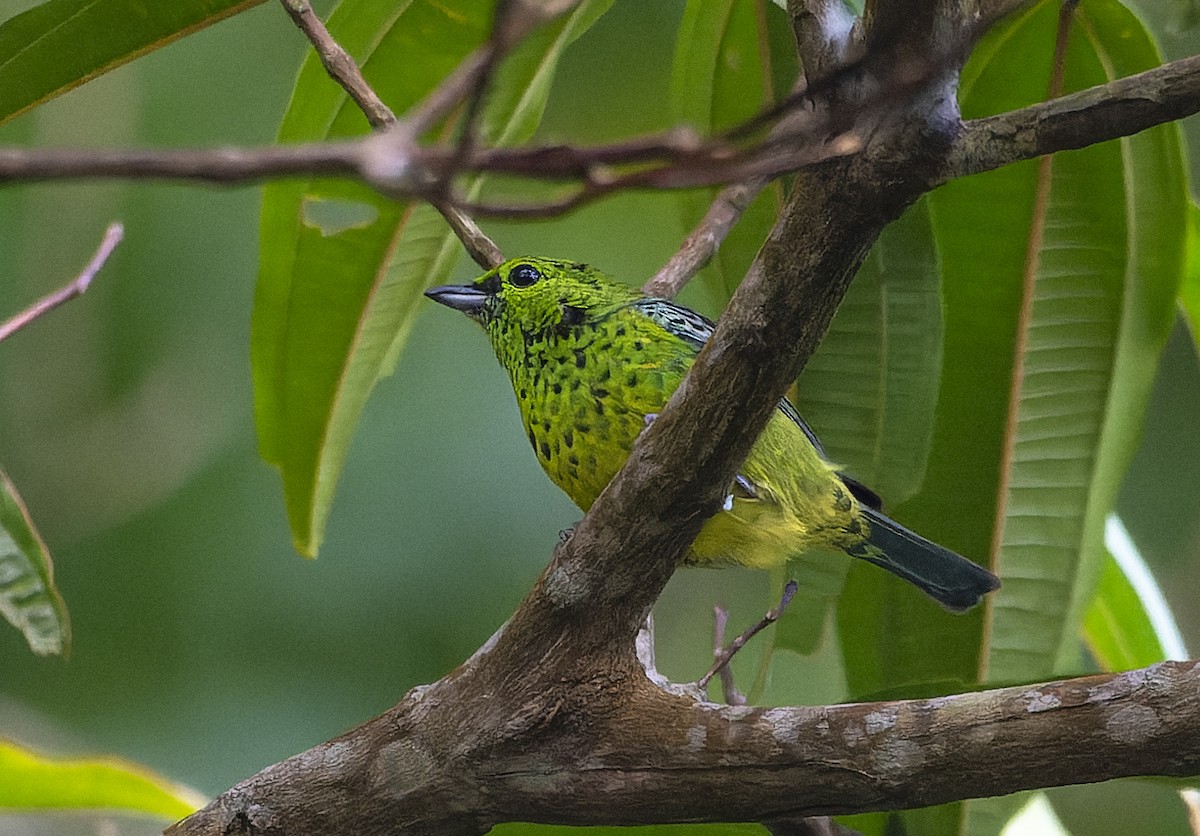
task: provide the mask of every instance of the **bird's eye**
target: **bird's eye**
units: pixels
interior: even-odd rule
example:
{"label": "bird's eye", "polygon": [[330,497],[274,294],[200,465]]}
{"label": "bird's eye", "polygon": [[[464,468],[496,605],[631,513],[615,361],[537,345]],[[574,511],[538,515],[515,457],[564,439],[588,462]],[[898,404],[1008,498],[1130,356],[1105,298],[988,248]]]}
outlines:
{"label": "bird's eye", "polygon": [[518,288],[525,288],[532,285],[542,278],[541,274],[534,266],[527,264],[519,264],[511,269],[508,275],[508,279],[511,285]]}

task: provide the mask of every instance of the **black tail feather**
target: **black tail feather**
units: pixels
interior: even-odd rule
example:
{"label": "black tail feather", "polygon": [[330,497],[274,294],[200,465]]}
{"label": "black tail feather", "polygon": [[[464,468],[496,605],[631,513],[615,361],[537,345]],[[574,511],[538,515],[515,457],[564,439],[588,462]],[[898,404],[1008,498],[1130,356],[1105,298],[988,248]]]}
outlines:
{"label": "black tail feather", "polygon": [[975,606],[985,594],[998,588],[1001,584],[997,577],[971,561],[908,530],[876,509],[860,503],[860,510],[870,527],[869,545],[851,554],[883,568],[912,583],[950,610],[960,612]]}

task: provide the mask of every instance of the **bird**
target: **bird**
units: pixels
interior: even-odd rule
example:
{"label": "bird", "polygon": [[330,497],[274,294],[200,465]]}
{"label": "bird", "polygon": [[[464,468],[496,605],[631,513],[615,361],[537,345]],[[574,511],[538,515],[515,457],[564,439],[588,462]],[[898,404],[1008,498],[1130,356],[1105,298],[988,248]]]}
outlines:
{"label": "bird", "polygon": [[[626,460],[640,434],[665,405],[715,328],[713,321],[671,300],[648,296],[584,263],[541,257],[508,259],[470,284],[432,287],[424,295],[466,315],[484,329],[499,362],[509,375],[529,442],[548,477],[586,512]],[[736,476],[722,507],[707,519],[683,560],[687,565],[735,564],[755,568],[774,568],[811,549],[838,552],[872,563],[915,585],[949,611],[966,611],[999,586],[999,579],[976,563],[907,529],[883,513],[881,498],[828,460],[818,438],[788,399],[783,398]]]}

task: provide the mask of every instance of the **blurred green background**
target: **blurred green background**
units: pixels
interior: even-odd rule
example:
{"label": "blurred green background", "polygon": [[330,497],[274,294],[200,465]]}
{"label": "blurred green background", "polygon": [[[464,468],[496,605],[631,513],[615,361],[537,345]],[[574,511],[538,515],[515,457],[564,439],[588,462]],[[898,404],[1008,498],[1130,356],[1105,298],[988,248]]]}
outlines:
{"label": "blurred green background", "polygon": [[[257,455],[251,413],[248,327],[257,260],[257,190],[115,183],[8,187],[0,192],[0,317],[58,286],[82,267],[110,220],[124,220],[127,237],[88,295],[0,346],[0,462],[21,491],[51,550],[73,621],[74,649],[70,660],[34,658],[16,630],[0,629],[0,734],[55,751],[120,753],[212,795],[281,758],[328,738],[385,709],[410,687],[440,677],[474,651],[511,613],[578,512],[541,473],[521,433],[512,395],[482,336],[466,319],[431,305],[418,324],[396,374],[377,388],[351,450],[321,556],[308,562],[292,553],[277,476]],[[1,128],[0,143],[43,146],[169,146],[271,142],[307,44],[276,3],[268,3],[130,64]],[[1192,649],[1200,646],[1200,368],[1189,336],[1178,328],[1158,380],[1143,447],[1122,491],[1120,512],[1158,574]],[[620,0],[564,58],[541,133],[545,139],[602,139],[665,126],[671,50],[683,0]],[[591,262],[632,281],[647,277],[671,254],[683,232],[672,197],[625,194],[560,219],[530,224],[484,224],[506,253],[558,255]],[[726,603],[736,630],[760,616],[766,579],[750,572],[679,573],[656,611],[662,669],[677,679],[695,678],[708,666],[712,603]],[[823,702],[841,690],[836,654],[827,652],[786,668],[769,695],[790,702]],[[1120,789],[1063,791],[1091,834],[1132,803]],[[1194,51],[1196,32],[1171,30],[1163,39],[1173,56]],[[3,19],[34,4],[0,1]],[[454,277],[465,280],[478,271],[464,256]]]}

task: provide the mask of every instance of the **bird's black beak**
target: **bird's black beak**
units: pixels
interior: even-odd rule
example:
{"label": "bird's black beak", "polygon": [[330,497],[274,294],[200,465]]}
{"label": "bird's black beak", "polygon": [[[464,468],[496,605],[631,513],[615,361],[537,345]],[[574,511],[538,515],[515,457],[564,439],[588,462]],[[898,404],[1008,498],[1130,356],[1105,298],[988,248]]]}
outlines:
{"label": "bird's black beak", "polygon": [[425,292],[426,296],[434,301],[473,317],[477,317],[481,312],[489,294],[473,285],[444,285],[429,289]]}

